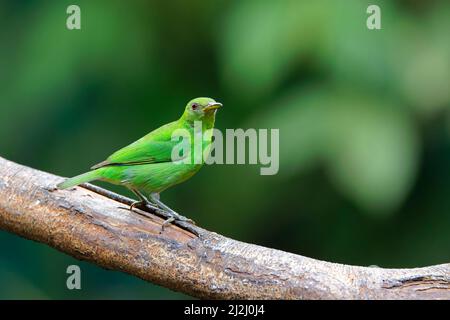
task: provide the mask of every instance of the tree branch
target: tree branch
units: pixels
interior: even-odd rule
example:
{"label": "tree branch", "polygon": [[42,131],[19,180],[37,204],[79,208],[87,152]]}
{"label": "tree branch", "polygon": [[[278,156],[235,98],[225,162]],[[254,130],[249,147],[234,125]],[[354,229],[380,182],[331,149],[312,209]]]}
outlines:
{"label": "tree branch", "polygon": [[181,223],[177,226],[171,226],[161,232],[162,219],[155,213],[140,211],[141,215],[126,209],[131,200],[91,185],[63,191],[54,188],[63,178],[19,165],[0,158],[0,228],[29,239],[44,243],[76,258],[88,261],[108,269],[119,270],[168,288],[201,298],[247,299],[450,299],[450,264],[411,269],[389,269],[351,266],[321,261],[277,250],[240,242],[200,228]]}

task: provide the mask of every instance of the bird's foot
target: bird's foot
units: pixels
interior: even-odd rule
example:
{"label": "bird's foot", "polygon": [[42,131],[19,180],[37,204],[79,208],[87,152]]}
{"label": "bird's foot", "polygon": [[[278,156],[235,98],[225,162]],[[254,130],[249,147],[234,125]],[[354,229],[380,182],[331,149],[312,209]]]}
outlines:
{"label": "bird's foot", "polygon": [[164,231],[167,226],[171,224],[171,223],[175,221],[176,220],[172,217],[171,217],[167,219],[166,219],[161,226],[161,231]]}
{"label": "bird's foot", "polygon": [[159,209],[146,201],[142,200],[139,201],[134,201],[130,206],[130,211],[133,211],[134,208],[138,208],[144,211],[149,208],[154,210]]}
{"label": "bird's foot", "polygon": [[174,211],[165,211],[169,217],[169,218],[164,221],[161,227],[161,228],[163,232],[165,228],[173,222],[178,221],[188,222],[189,223],[195,225],[195,222],[191,219],[185,217],[181,215],[180,215]]}
{"label": "bird's foot", "polygon": [[130,205],[129,209],[130,211],[134,211],[132,210],[136,207],[139,208],[143,208],[141,207],[145,206],[145,202],[143,201],[135,201]]}

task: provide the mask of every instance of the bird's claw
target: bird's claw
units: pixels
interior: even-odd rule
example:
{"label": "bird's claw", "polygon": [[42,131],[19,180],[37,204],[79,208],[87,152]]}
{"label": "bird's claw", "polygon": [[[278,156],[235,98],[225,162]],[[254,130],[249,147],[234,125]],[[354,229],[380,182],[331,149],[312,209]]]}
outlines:
{"label": "bird's claw", "polygon": [[141,208],[146,207],[146,203],[143,201],[134,201],[130,206],[130,211],[133,211],[134,208]]}
{"label": "bird's claw", "polygon": [[161,231],[164,231],[167,226],[171,224],[171,223],[175,221],[175,218],[173,217],[169,217],[171,218],[166,219],[161,226]]}
{"label": "bird's claw", "polygon": [[139,201],[135,201],[130,205],[129,210],[132,211],[133,211],[134,208],[138,208],[143,210],[144,211],[148,211],[145,209],[149,209],[157,210],[158,208],[152,205],[145,201],[141,201],[143,200]]}
{"label": "bird's claw", "polygon": [[163,223],[161,227],[161,228],[163,232],[165,228],[172,223],[176,221],[180,221],[187,222],[191,224],[195,225],[195,223],[193,220],[180,215],[175,212],[167,212],[167,213],[169,216]]}

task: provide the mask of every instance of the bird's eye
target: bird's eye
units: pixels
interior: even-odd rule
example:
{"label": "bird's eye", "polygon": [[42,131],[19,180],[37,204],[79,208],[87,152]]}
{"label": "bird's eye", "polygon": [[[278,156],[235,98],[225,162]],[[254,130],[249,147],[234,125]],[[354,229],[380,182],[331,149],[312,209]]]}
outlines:
{"label": "bird's eye", "polygon": [[193,104],[192,105],[192,110],[196,110],[198,107],[199,106],[195,103]]}

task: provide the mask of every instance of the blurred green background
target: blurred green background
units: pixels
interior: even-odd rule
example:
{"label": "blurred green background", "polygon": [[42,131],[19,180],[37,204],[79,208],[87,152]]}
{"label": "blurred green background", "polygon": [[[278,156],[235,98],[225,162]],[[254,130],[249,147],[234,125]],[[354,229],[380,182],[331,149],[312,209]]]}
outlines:
{"label": "blurred green background", "polygon": [[[261,0],[241,1],[22,1],[0,1],[0,156],[36,168],[64,176],[72,176],[85,171],[117,149],[135,140],[155,128],[179,117],[187,101],[196,96],[211,96],[225,104],[216,121],[218,128],[280,128],[280,172],[274,176],[261,176],[256,165],[224,165],[206,166],[192,179],[163,193],[163,200],[204,227],[233,238],[333,262],[388,267],[411,267],[450,262],[450,1],[337,1],[265,1]],[[181,298],[185,296],[121,273],[108,271],[74,259],[53,249],[0,231],[0,298],[156,298]],[[77,263],[82,268],[82,291],[66,290],[66,266]],[[66,30],[66,9],[71,3],[81,6],[82,30]],[[368,4],[380,4],[382,16],[382,30],[371,31],[366,28]],[[129,195],[124,188],[101,184],[113,190]]]}

